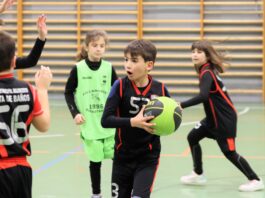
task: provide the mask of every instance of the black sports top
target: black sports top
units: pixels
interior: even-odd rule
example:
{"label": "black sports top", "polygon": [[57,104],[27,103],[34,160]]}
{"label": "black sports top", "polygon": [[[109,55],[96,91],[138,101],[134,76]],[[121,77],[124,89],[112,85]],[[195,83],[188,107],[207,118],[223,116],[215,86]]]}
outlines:
{"label": "black sports top", "polygon": [[214,134],[223,137],[235,137],[236,135],[237,115],[236,110],[230,98],[221,78],[211,64],[207,63],[207,64],[202,65],[199,71],[199,78],[200,82],[199,85],[200,91],[198,95],[188,100],[181,103],[182,108],[184,108],[199,104],[199,103],[203,103],[206,117],[202,122],[204,124],[210,129],[211,129]]}

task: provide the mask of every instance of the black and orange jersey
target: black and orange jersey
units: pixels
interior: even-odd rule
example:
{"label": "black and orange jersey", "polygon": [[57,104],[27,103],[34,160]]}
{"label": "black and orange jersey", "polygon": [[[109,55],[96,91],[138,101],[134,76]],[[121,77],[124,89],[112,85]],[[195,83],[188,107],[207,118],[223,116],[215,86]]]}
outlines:
{"label": "black and orange jersey", "polygon": [[116,128],[115,143],[115,147],[117,151],[121,149],[126,150],[128,155],[134,155],[133,153],[138,151],[142,149],[143,151],[146,149],[157,149],[158,152],[160,152],[160,140],[159,136],[153,135],[140,128],[132,127],[130,123],[130,118],[134,117],[138,114],[141,109],[143,105],[147,104],[148,101],[155,98],[159,96],[170,96],[164,84],[152,79],[149,75],[149,84],[145,87],[139,88],[131,81],[126,77],[122,79],[117,80],[114,84],[107,100],[102,118],[102,123],[103,127]]}
{"label": "black and orange jersey", "polygon": [[18,80],[14,78],[13,74],[0,75],[0,166],[3,159],[24,156],[32,154],[31,153],[29,138],[29,130],[33,117],[39,115],[43,112],[35,89],[29,84],[25,82]]}
{"label": "black and orange jersey", "polygon": [[200,67],[199,75],[200,85],[199,83],[200,91],[198,95],[188,100],[181,103],[182,108],[184,108],[198,104],[203,102],[206,117],[201,123],[206,125],[211,131],[215,135],[219,137],[235,137],[236,135],[237,117],[237,113],[235,108],[229,96],[226,88],[223,83],[222,79],[209,63],[208,63]]}

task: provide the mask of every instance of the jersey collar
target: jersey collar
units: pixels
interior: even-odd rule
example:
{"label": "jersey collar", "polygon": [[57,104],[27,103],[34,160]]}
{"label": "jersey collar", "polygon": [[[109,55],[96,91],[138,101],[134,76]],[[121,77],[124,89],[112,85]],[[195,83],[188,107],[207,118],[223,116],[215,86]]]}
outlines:
{"label": "jersey collar", "polygon": [[211,65],[208,63],[206,63],[202,65],[199,70],[200,72],[201,73],[204,69],[205,71],[206,66],[207,67]]}
{"label": "jersey collar", "polygon": [[13,78],[14,76],[14,74],[12,73],[8,73],[6,74],[0,74],[0,79]]}
{"label": "jersey collar", "polygon": [[152,83],[152,78],[149,74],[148,76],[149,82],[145,89],[144,88],[143,92],[141,92],[133,81],[131,81],[133,87],[135,92],[136,92],[137,95],[140,95],[145,96],[147,94],[151,87]]}

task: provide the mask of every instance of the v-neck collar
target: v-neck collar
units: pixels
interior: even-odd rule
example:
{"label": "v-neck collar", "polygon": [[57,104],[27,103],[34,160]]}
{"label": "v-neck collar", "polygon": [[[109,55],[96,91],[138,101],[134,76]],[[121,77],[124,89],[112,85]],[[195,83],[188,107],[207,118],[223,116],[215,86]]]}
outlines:
{"label": "v-neck collar", "polygon": [[152,83],[152,78],[149,74],[148,77],[149,81],[148,84],[145,89],[141,92],[134,82],[132,80],[131,83],[132,85],[136,94],[139,95],[145,96],[147,94],[151,87]]}

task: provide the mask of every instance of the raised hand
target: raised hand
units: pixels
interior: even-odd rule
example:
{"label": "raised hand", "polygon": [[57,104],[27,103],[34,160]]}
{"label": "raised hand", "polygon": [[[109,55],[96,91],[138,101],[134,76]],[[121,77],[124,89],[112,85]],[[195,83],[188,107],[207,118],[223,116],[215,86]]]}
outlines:
{"label": "raised hand", "polygon": [[52,79],[52,73],[49,67],[47,67],[41,66],[41,69],[36,72],[35,76],[35,80],[36,88],[39,90],[47,90],[49,87],[51,83]]}
{"label": "raised hand", "polygon": [[46,37],[48,33],[46,22],[46,16],[44,15],[42,15],[38,17],[37,24],[38,36],[40,40],[45,41]]}
{"label": "raised hand", "polygon": [[10,7],[11,7],[11,6],[15,0],[3,0],[3,1],[0,5],[0,13],[4,12],[5,11]]}

